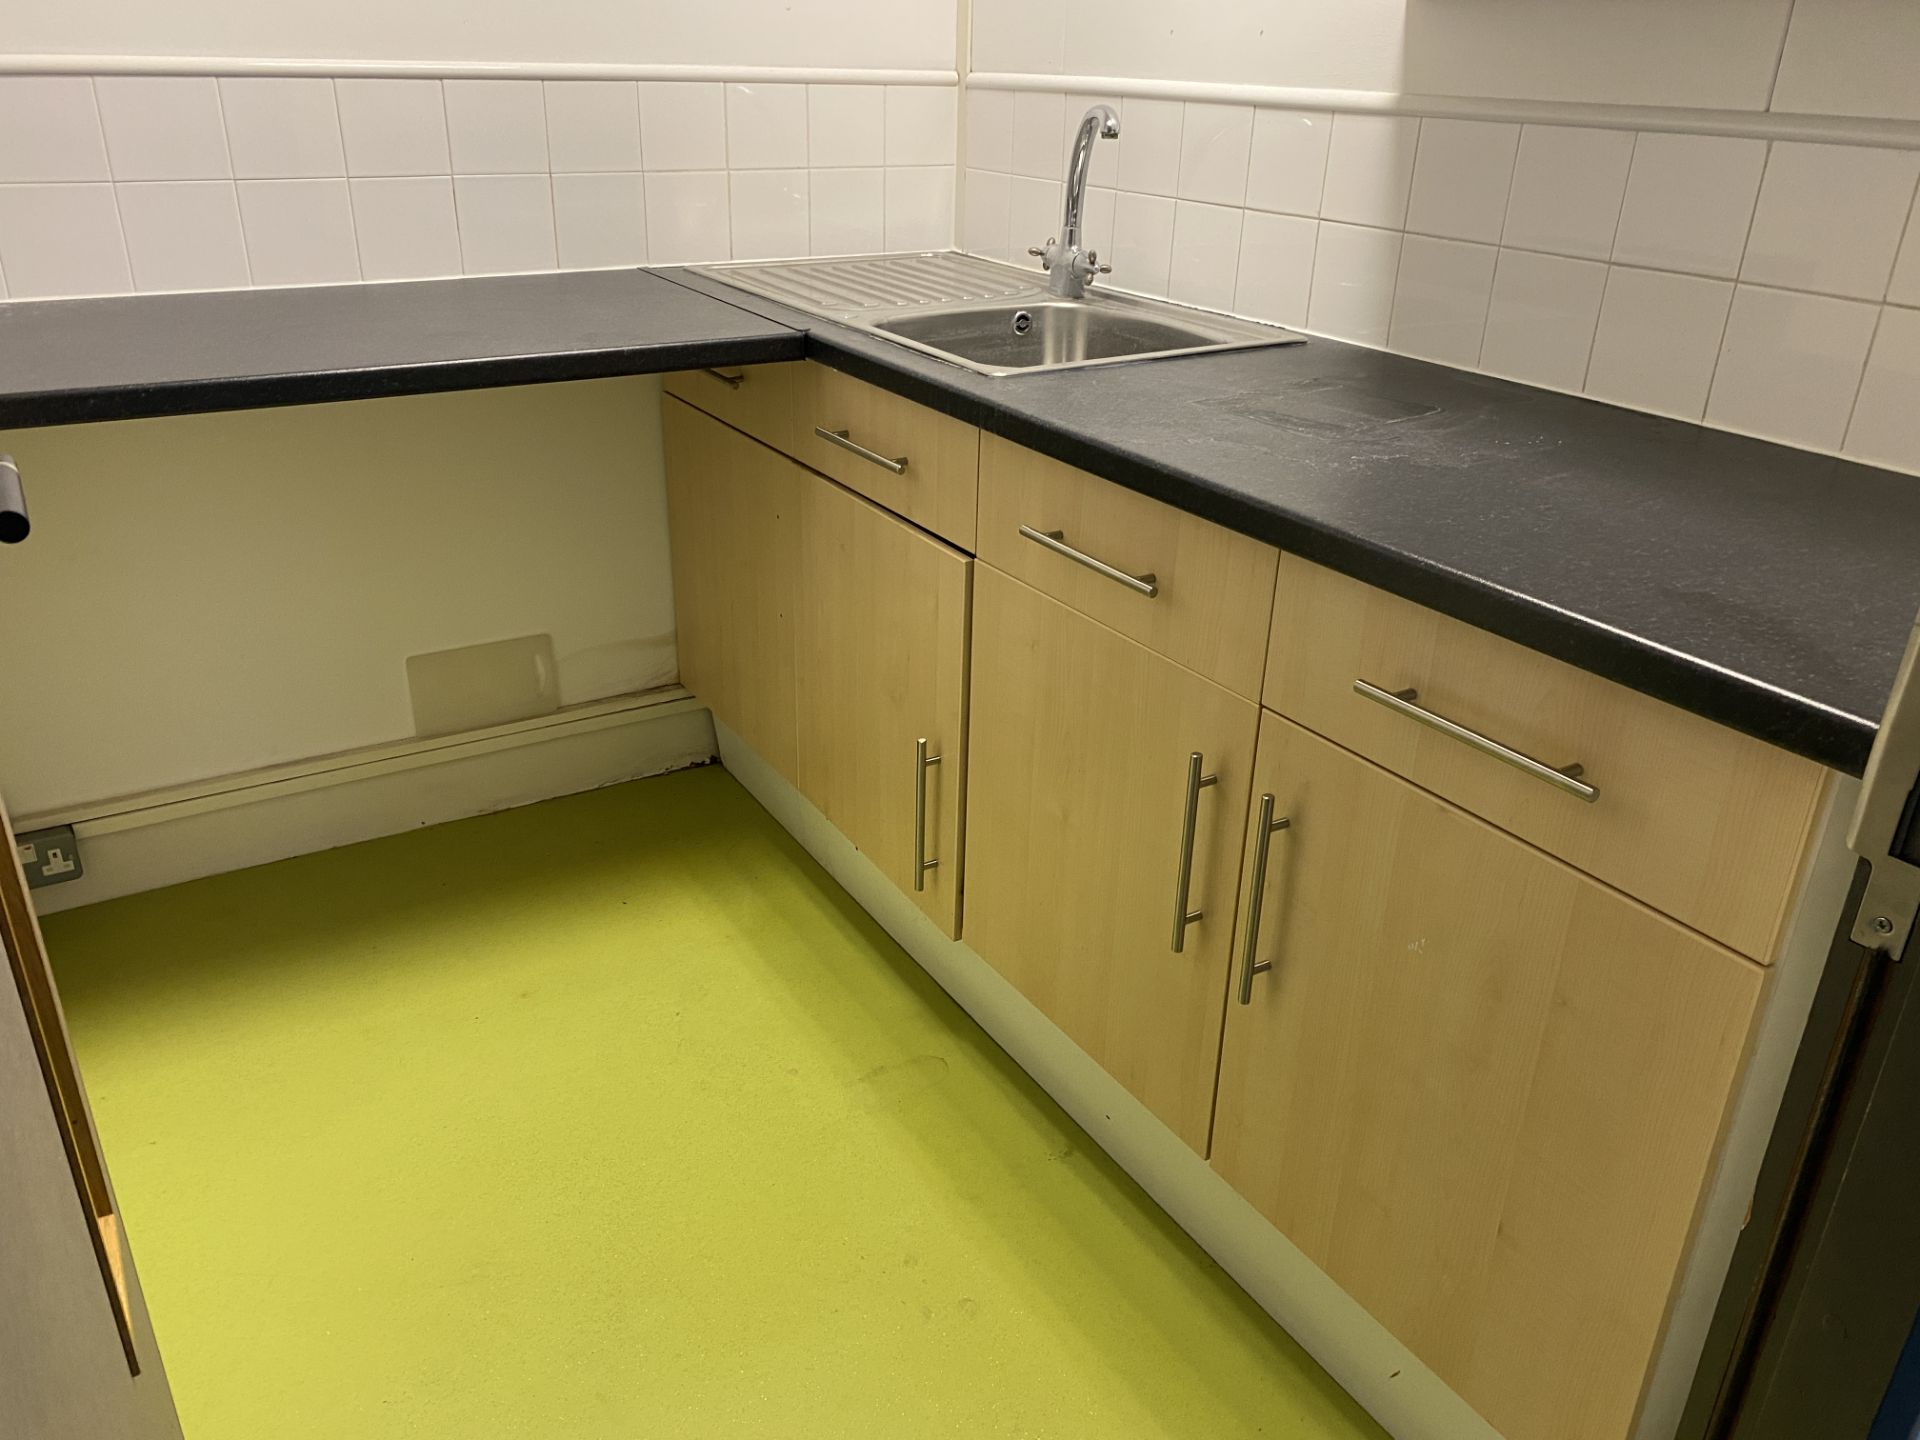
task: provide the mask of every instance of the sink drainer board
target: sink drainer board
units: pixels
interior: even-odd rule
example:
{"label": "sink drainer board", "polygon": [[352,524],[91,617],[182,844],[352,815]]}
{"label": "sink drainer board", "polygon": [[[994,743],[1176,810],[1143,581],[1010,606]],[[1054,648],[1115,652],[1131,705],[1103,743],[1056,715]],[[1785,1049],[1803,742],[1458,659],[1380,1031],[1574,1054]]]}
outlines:
{"label": "sink drainer board", "polygon": [[1274,326],[1105,289],[1093,290],[1079,300],[1049,295],[1042,277],[1030,271],[953,252],[697,266],[694,272],[984,374],[1003,375],[1301,343],[1304,337]]}

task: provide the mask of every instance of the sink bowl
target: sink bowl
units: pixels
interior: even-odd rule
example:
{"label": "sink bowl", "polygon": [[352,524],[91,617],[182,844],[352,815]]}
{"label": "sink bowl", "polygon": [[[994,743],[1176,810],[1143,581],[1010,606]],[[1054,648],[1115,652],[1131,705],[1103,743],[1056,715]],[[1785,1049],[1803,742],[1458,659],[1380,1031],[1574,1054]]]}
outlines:
{"label": "sink bowl", "polygon": [[832,260],[754,262],[699,268],[699,273],[812,313],[877,335],[984,374],[1002,375],[1300,343],[1304,337],[1274,326],[1108,290],[1093,289],[1080,301],[1051,296],[1035,272],[948,251]]}

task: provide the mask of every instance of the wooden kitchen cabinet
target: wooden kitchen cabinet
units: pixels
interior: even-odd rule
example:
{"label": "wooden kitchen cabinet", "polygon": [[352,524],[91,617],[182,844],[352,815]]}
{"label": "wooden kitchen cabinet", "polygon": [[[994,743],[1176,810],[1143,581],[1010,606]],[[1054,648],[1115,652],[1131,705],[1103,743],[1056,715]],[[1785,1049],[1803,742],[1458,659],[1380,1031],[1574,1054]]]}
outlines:
{"label": "wooden kitchen cabinet", "polygon": [[808,475],[801,510],[801,555],[796,610],[798,789],[949,936],[959,935],[961,881],[970,558],[829,481]]}
{"label": "wooden kitchen cabinet", "polygon": [[671,396],[661,401],[681,681],[783,776],[797,784],[799,774],[796,717],[794,608],[799,594],[799,537],[804,490],[814,480],[793,462]]}
{"label": "wooden kitchen cabinet", "polygon": [[1765,972],[1747,959],[1269,711],[1262,722],[1251,833],[1266,794],[1289,827],[1270,833],[1265,877],[1254,875],[1259,835],[1250,833],[1238,933],[1256,894],[1263,906],[1252,956],[1271,969],[1248,976],[1237,952],[1220,1072],[1212,1161],[1217,1171],[1509,1440],[1618,1440],[1629,1432],[1732,1096]]}
{"label": "wooden kitchen cabinet", "polygon": [[[1206,1153],[1244,815],[1257,726],[1257,707],[1242,698],[988,566],[975,575],[965,938],[974,949],[1196,1151]],[[1187,926],[1181,953],[1172,949],[1191,757],[1218,781],[1199,790],[1194,808]]]}

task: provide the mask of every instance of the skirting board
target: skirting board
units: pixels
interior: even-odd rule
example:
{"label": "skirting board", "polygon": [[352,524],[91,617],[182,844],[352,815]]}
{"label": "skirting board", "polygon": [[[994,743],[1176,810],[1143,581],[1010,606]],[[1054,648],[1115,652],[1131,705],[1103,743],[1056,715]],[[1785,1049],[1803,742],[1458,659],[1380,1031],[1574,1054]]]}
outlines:
{"label": "skirting board", "polygon": [[949,940],[789,783],[731,732],[716,722],[720,759],[729,771],[938,983],[1228,1274],[1398,1440],[1501,1440],[1493,1429],[1240,1197],[1216,1173],[965,944]]}
{"label": "skirting board", "polygon": [[52,823],[74,824],[85,873],[79,880],[34,891],[35,908],[45,915],[123,895],[704,763],[716,755],[710,712],[678,687],[599,703],[492,729],[386,745],[250,775],[218,779],[154,796],[17,819],[21,831]]}

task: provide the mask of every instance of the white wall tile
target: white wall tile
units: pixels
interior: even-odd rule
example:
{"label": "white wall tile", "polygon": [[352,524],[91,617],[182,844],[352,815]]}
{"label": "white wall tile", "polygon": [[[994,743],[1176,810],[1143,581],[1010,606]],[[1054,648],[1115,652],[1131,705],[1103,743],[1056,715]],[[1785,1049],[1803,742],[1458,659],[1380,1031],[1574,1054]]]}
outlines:
{"label": "white wall tile", "polygon": [[1379,346],[1386,344],[1390,326],[1395,282],[1404,237],[1397,231],[1322,221],[1320,225],[1308,315],[1308,327],[1313,331],[1358,343]]}
{"label": "white wall tile", "polygon": [[1361,225],[1400,228],[1405,222],[1421,121],[1411,117],[1342,113],[1333,118],[1321,212],[1324,218]]}
{"label": "white wall tile", "polygon": [[347,171],[332,80],[325,78],[299,77],[226,77],[217,82],[234,173],[237,178],[318,178],[343,176]]}
{"label": "white wall tile", "polygon": [[1061,163],[1060,176],[1064,179],[1080,126],[1089,110],[1096,104],[1106,104],[1121,121],[1121,136],[1114,139],[1096,137],[1089,167],[1089,185],[1113,189],[1118,183],[1120,144],[1125,134],[1125,100],[1118,96],[1097,96],[1080,94],[1067,97],[1063,118],[1064,122],[1060,149]]}
{"label": "white wall tile", "polygon": [[[1117,196],[1110,284],[1118,288],[1151,295],[1165,295],[1169,284],[1176,206],[1172,199],[1155,195],[1144,195],[1122,190]],[[1014,249],[1020,249],[1016,232]]]}
{"label": "white wall tile", "polygon": [[630,172],[597,172],[553,176],[553,201],[559,265],[564,269],[626,267],[644,264],[647,258],[644,182],[641,174]]}
{"label": "white wall tile", "polygon": [[349,283],[361,280],[347,181],[339,179],[243,180],[237,186],[250,268],[255,286]]}
{"label": "white wall tile", "polygon": [[348,170],[350,175],[443,175],[451,173],[442,84],[436,80],[342,78],[334,82]]}
{"label": "white wall tile", "polygon": [[111,164],[115,180],[182,180],[229,177],[232,173],[216,81],[210,77],[134,76],[101,76],[94,81]]}
{"label": "white wall tile", "polygon": [[1181,302],[1225,311],[1233,305],[1240,247],[1243,211],[1237,206],[1216,205],[1184,200],[1177,202],[1168,284],[1168,296]]}
{"label": "white wall tile", "polygon": [[1177,192],[1181,199],[1206,202],[1210,204],[1238,206],[1245,202],[1254,112],[1250,107],[1189,103],[1184,115]]}
{"label": "white wall tile", "polygon": [[1246,202],[1251,208],[1306,216],[1319,215],[1333,117],[1327,112],[1263,109],[1256,112],[1253,129]]}
{"label": "white wall tile", "polygon": [[1013,124],[1013,92],[969,89],[967,103],[966,165],[972,169],[1010,173],[1012,161]]}
{"label": "white wall tile", "polygon": [[457,175],[454,180],[455,205],[461,244],[463,272],[467,274],[514,273],[555,269],[557,258],[550,178],[544,175]]}
{"label": "white wall tile", "polygon": [[[645,167],[650,171],[718,171],[727,168],[726,110],[724,88],[719,82],[640,82],[639,87],[640,125]],[[652,190],[649,186],[649,241],[652,254],[653,225]]]}
{"label": "white wall tile", "polygon": [[1883,298],[1920,173],[1920,153],[1777,141],[1772,147],[1740,274],[1745,281],[1873,300]]}
{"label": "white wall tile", "polygon": [[1511,124],[1428,118],[1422,122],[1406,227],[1411,232],[1494,244],[1501,236],[1521,128]]}
{"label": "white wall tile", "polygon": [[736,260],[806,256],[810,251],[809,193],[808,172],[798,169],[733,172],[730,176],[731,255]]}
{"label": "white wall tile", "polygon": [[1262,213],[1249,210],[1244,219],[1233,309],[1242,314],[1288,326],[1300,327],[1306,325],[1318,226],[1317,221],[1301,216]]}
{"label": "white wall tile", "polygon": [[[885,249],[885,172],[875,167],[815,169],[810,175],[810,254],[837,255],[873,253]],[[1005,176],[996,176],[999,183],[1000,250],[1004,251],[1006,215]],[[982,199],[978,191],[969,190],[969,209]]]}
{"label": "white wall tile", "polygon": [[1920,306],[1920,193],[1917,193],[1908,217],[1904,239],[1894,269],[1887,298],[1892,303],[1909,306]]}
{"label": "white wall tile", "polygon": [[[1170,197],[1177,192],[1185,108],[1182,102],[1133,98],[1125,109],[1119,146],[1117,180],[1119,190]],[[1055,174],[1063,172],[1064,156],[1057,164]]]}
{"label": "white wall tile", "polygon": [[1048,92],[1017,92],[1013,100],[1012,173],[1038,179],[1061,179],[1064,173],[1065,159],[1061,141],[1065,120],[1066,102],[1063,94]]}
{"label": "white wall tile", "polygon": [[355,178],[349,185],[363,278],[370,281],[403,280],[457,276],[463,273],[451,178],[444,176]]}
{"label": "white wall tile", "polygon": [[946,249],[954,244],[953,207],[954,170],[948,166],[888,167],[885,173],[885,243],[888,250]]}
{"label": "white wall tile", "polygon": [[[652,264],[671,264],[726,260],[730,257],[730,230],[727,175],[723,172],[648,173],[645,184],[648,253]],[[643,114],[643,145],[647,141]]]}
{"label": "white wall tile", "polygon": [[[1009,185],[1009,224],[1008,253],[1011,260],[1028,268],[1039,269],[1039,261],[1027,254],[1028,248],[1042,245],[1060,233],[1065,189],[1060,181],[1012,176]],[[1172,211],[1169,206],[1169,234]]]}
{"label": "white wall tile", "polygon": [[1877,305],[1740,284],[1735,291],[1705,416],[1710,424],[1807,447],[1838,450],[1843,440],[1879,313]]}
{"label": "white wall tile", "polygon": [[636,83],[630,81],[548,81],[543,84],[550,165],[555,173],[634,172],[643,168]]}
{"label": "white wall tile", "polygon": [[[726,126],[728,165],[733,169],[803,169],[808,163],[807,86],[792,84],[755,83],[726,85]],[[736,206],[736,236],[739,219]]]}
{"label": "white wall tile", "polygon": [[1729,282],[1616,266],[1610,270],[1584,389],[1592,397],[1689,420],[1699,420],[1706,404],[1734,286]]}
{"label": "white wall tile", "polygon": [[1388,344],[1397,352],[1466,368],[1478,364],[1493,281],[1497,250],[1493,246],[1410,234],[1405,237],[1396,284]]}
{"label": "white wall tile", "polygon": [[534,80],[446,80],[444,90],[453,173],[469,175],[547,173],[549,165],[542,84]]}
{"label": "white wall tile", "polygon": [[113,187],[105,183],[0,185],[0,268],[5,271],[9,293],[15,299],[128,293],[133,287]]}
{"label": "white wall tile", "polygon": [[1090,185],[1087,191],[1082,221],[1082,244],[1093,251],[1102,263],[1111,263],[1116,209],[1118,192],[1110,188]]}
{"label": "white wall tile", "polygon": [[1920,311],[1888,306],[1882,314],[1843,449],[1845,454],[1864,461],[1920,472],[1920,369]]}
{"label": "white wall tile", "polygon": [[887,166],[952,166],[956,151],[956,89],[946,86],[890,86],[885,88],[884,156]]}
{"label": "white wall tile", "polygon": [[1530,124],[1523,127],[1503,234],[1505,245],[1602,260],[1611,254],[1635,139],[1631,132]]}
{"label": "white wall tile", "polygon": [[111,172],[91,79],[84,76],[0,76],[0,183],[107,180]]}
{"label": "white wall tile", "polygon": [[139,291],[205,290],[246,287],[250,279],[234,184],[228,181],[132,182],[118,187],[118,203],[135,285]]}
{"label": "white wall tile", "polygon": [[[861,85],[809,85],[809,162],[816,167],[841,168],[884,164],[884,87]],[[1007,96],[1010,146],[1011,96]]]}
{"label": "white wall tile", "polygon": [[965,177],[963,250],[992,259],[1008,259],[1010,228],[1010,179],[999,171],[969,170]]}
{"label": "white wall tile", "polygon": [[1724,136],[1642,133],[1637,137],[1612,257],[1622,263],[1730,278],[1738,273],[1767,155],[1766,141]]}
{"label": "white wall tile", "polygon": [[1480,360],[1482,369],[1527,383],[1579,393],[1584,383],[1609,268],[1602,263],[1517,250],[1502,250],[1498,260]]}

